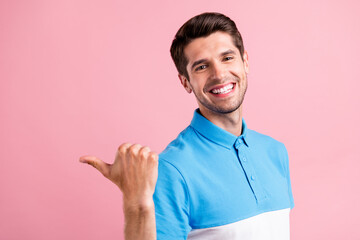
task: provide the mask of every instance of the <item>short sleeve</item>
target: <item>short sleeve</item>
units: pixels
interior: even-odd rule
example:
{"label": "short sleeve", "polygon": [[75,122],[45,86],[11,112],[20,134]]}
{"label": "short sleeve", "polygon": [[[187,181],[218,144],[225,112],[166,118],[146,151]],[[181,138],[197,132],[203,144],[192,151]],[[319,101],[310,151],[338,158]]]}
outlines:
{"label": "short sleeve", "polygon": [[160,158],[159,161],[158,174],[158,178],[153,198],[155,206],[157,237],[158,240],[174,240],[187,239],[187,236],[191,228],[189,224],[189,200],[186,182],[180,172],[170,163],[165,160]]}
{"label": "short sleeve", "polygon": [[283,146],[284,152],[285,165],[286,175],[288,187],[288,191],[290,202],[290,208],[292,209],[294,206],[294,200],[292,192],[291,182],[290,178],[289,161],[288,153],[286,148],[284,144]]}

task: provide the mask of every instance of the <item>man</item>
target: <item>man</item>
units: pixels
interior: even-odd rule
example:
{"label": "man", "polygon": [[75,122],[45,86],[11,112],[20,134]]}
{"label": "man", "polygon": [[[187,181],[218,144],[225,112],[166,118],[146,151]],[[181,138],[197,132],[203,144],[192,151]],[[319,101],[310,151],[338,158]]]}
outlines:
{"label": "man", "polygon": [[249,71],[248,55],[244,48],[241,36],[232,20],[220,13],[204,13],[189,20],[179,29],[171,46],[171,55],[178,70],[181,83],[188,93],[194,93],[199,106],[190,125],[158,156],[148,148],[137,145],[124,144],[119,147],[117,156],[113,165],[109,165],[94,157],[81,157],[81,161],[92,165],[123,190],[125,222],[125,239],[132,239],[265,239],[289,239],[289,210],[294,206],[290,181],[288,155],[284,145],[270,137],[248,129],[242,115],[242,104],[247,87],[247,75]]}

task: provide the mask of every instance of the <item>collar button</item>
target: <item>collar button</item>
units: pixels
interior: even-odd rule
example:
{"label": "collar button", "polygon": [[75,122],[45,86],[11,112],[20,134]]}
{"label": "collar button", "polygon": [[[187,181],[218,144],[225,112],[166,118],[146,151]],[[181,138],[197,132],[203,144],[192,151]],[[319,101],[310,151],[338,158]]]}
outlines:
{"label": "collar button", "polygon": [[243,143],[242,139],[241,138],[237,138],[235,142],[235,148],[238,149]]}

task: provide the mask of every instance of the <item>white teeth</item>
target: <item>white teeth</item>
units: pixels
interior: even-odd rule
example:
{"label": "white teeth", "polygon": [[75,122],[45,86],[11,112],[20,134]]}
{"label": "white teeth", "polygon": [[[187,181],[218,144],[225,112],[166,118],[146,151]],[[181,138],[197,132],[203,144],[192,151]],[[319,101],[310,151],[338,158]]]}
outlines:
{"label": "white teeth", "polygon": [[211,91],[212,93],[217,94],[223,94],[227,93],[231,91],[232,88],[233,90],[234,85],[232,84],[230,84],[224,87],[219,89],[215,89]]}

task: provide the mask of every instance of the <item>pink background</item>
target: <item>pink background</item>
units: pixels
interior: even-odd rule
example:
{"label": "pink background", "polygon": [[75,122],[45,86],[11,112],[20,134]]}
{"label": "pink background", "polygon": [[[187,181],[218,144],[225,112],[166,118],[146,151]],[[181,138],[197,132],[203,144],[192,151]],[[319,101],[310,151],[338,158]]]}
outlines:
{"label": "pink background", "polygon": [[360,76],[360,31],[359,2],[354,0],[330,1],[289,1],[285,0],[265,1],[207,1],[104,1],[87,0],[39,1],[23,1],[1,0],[0,5],[0,157],[0,239],[123,239],[123,222],[121,192],[91,167],[77,163],[80,155],[93,154],[108,162],[113,161],[117,147],[124,142],[141,143],[159,152],[190,122],[196,103],[193,96],[186,93],[179,83],[169,52],[170,43],[177,29],[189,18],[204,11],[222,12],[234,19],[243,36],[250,61],[249,87],[244,103],[244,116],[250,128],[271,136],[285,143],[289,152],[295,207],[291,213],[291,234],[293,240],[308,239],[360,239],[358,216],[360,212],[359,164],[360,108],[359,82]]}

